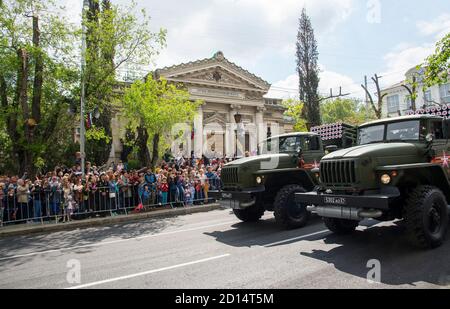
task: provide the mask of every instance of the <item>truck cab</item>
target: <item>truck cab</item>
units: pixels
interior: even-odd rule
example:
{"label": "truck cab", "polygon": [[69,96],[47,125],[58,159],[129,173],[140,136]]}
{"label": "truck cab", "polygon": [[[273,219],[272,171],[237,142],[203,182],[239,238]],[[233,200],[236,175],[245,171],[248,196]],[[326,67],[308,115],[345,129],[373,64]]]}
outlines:
{"label": "truck cab", "polygon": [[435,248],[443,243],[448,227],[448,213],[447,206],[450,199],[449,166],[450,145],[448,141],[449,135],[449,120],[437,116],[425,115],[416,115],[375,121],[358,127],[357,146],[329,154],[322,159],[320,166],[320,183],[313,192],[296,194],[297,203],[308,204],[308,211],[322,216],[326,225],[331,231],[340,234],[352,233],[363,219],[375,219],[380,221],[405,220],[408,236],[414,244],[424,248]]}

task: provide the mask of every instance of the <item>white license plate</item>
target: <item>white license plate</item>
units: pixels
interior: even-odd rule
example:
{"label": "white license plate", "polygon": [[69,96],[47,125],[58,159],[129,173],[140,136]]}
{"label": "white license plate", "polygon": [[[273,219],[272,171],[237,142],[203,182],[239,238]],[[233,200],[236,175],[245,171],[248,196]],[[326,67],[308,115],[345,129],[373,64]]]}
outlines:
{"label": "white license plate", "polygon": [[338,197],[325,197],[324,199],[324,203],[328,205],[333,205],[346,206],[347,204],[347,200],[346,198]]}

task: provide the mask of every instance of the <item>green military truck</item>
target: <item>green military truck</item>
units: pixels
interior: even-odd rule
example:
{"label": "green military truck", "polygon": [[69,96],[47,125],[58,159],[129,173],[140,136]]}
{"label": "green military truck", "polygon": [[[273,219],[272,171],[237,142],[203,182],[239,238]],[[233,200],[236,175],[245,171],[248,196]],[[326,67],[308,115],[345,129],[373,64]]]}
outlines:
{"label": "green military truck", "polygon": [[448,205],[450,200],[449,165],[449,153],[450,149],[449,138],[450,120],[430,115],[414,115],[377,121],[363,125],[358,128],[357,147],[336,151],[322,158],[320,166],[320,185],[311,193],[296,193],[296,201],[301,204],[306,204],[309,212],[317,214],[322,217],[329,230],[338,234],[352,233],[363,219],[372,219],[383,221],[404,220],[408,236],[414,244],[424,248],[436,248],[442,244],[446,236],[448,225]]}
{"label": "green military truck", "polygon": [[[320,160],[325,154],[327,143],[323,142],[321,136],[315,133],[292,133],[270,138],[259,145],[259,155],[252,157],[237,160],[226,165],[221,172],[222,188],[218,191],[210,191],[209,196],[220,201],[223,205],[232,209],[234,213],[242,222],[255,222],[261,219],[265,211],[273,211],[277,222],[286,229],[300,228],[306,225],[310,216],[306,209],[306,205],[296,204],[295,199],[295,193],[312,191],[318,184],[318,171]],[[341,145],[346,144],[351,145],[354,141],[349,134],[344,134],[341,129],[340,133],[344,140]],[[328,144],[335,141],[331,137],[327,136]],[[355,139],[356,131],[353,127]]]}

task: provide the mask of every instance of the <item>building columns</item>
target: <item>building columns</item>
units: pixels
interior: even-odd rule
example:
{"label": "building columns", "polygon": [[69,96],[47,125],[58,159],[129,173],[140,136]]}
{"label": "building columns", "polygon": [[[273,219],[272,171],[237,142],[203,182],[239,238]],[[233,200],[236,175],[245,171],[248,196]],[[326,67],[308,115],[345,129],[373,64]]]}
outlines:
{"label": "building columns", "polygon": [[204,138],[203,125],[203,108],[200,106],[198,110],[197,114],[194,119],[194,154],[196,158],[201,158],[203,154],[204,145],[203,136]]}
{"label": "building columns", "polygon": [[256,119],[255,119],[257,130],[257,144],[259,144],[265,140],[266,138],[267,140],[267,129],[264,123],[264,111],[266,111],[266,108],[264,107],[257,107]]}

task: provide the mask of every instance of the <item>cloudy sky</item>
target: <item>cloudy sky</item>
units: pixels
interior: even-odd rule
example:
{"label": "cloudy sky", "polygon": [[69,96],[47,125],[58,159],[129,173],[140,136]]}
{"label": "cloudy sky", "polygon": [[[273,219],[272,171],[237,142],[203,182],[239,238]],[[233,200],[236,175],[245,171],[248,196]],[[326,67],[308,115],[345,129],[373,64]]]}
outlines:
{"label": "cloudy sky", "polygon": [[[273,88],[268,95],[278,97],[295,97],[298,80],[295,69],[295,47],[298,18],[304,6],[311,17],[320,52],[319,60],[322,71],[320,89],[320,93],[328,93],[330,88],[343,87],[344,92],[349,92],[356,97],[361,97],[365,94],[359,85],[363,82],[364,75],[372,76],[375,72],[382,76],[383,86],[401,81],[406,70],[422,62],[425,57],[433,51],[434,45],[444,32],[450,31],[450,5],[448,0],[303,0],[136,0],[137,6],[146,9],[152,19],[153,31],[161,27],[168,30],[168,46],[156,60],[156,66],[161,67],[211,57],[216,51],[221,50],[229,60],[258,75],[272,84]],[[69,0],[67,13],[73,15],[81,6],[81,1]],[[113,3],[126,4],[130,2],[123,0],[113,0]]]}

